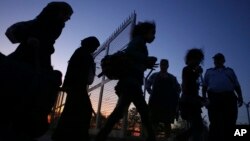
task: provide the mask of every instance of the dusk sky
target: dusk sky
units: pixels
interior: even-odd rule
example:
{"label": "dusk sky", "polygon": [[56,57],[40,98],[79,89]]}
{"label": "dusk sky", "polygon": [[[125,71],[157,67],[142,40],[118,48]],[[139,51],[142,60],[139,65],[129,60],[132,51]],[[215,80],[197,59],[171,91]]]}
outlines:
{"label": "dusk sky", "polygon": [[[169,72],[175,75],[181,84],[181,76],[182,68],[185,66],[184,59],[185,54],[188,49],[195,47],[204,49],[205,59],[203,66],[204,70],[213,66],[213,61],[212,56],[219,52],[223,53],[226,57],[226,61],[225,65],[234,69],[237,75],[242,88],[244,101],[249,103],[250,99],[250,63],[247,61],[250,61],[250,0],[66,0],[72,7],[74,12],[71,18],[67,23],[61,35],[56,42],[55,47],[55,52],[52,57],[52,63],[55,69],[60,70],[64,75],[67,67],[67,62],[76,48],[78,48],[82,39],[88,36],[95,36],[99,39],[101,43],[105,42],[107,39],[131,13],[135,12],[137,15],[137,21],[154,21],[156,24],[156,38],[154,42],[148,45],[149,55],[158,57],[158,60],[165,58],[169,60],[170,64]],[[51,0],[0,0],[0,52],[7,55],[15,50],[18,44],[12,44],[5,35],[6,29],[11,25],[16,22],[34,19],[40,12]],[[239,111],[238,123],[248,123],[246,107],[242,106]]]}

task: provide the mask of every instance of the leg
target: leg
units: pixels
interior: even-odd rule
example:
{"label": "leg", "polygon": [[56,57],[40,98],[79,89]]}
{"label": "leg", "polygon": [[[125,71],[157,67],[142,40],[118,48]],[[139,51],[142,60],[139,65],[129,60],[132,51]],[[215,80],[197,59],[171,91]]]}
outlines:
{"label": "leg", "polygon": [[234,132],[237,119],[238,112],[238,108],[237,101],[236,97],[232,96],[229,95],[226,99],[225,97],[226,102],[225,100],[224,104],[225,106],[223,107],[224,111],[223,118],[225,122],[224,127],[224,139],[227,140],[232,139]]}
{"label": "leg", "polygon": [[58,122],[57,126],[52,135],[52,140],[57,141],[81,140],[89,141],[89,131],[90,123],[92,115],[92,106],[87,91],[82,92],[82,90],[76,89],[75,89],[71,91],[67,91],[68,96],[67,97],[63,112]]}
{"label": "leg", "polygon": [[209,98],[210,98],[210,104],[208,108],[208,117],[210,122],[209,127],[209,141],[218,141],[223,140],[222,135],[222,129],[221,129],[224,123],[223,114],[224,114],[223,107],[222,109],[223,104],[220,97],[215,97],[211,94]]}
{"label": "leg", "polygon": [[104,126],[97,135],[96,139],[94,140],[99,141],[105,141],[108,136],[108,135],[111,131],[115,123],[119,121],[118,120],[122,118],[123,116],[124,111],[126,111],[131,102],[130,98],[125,94],[121,93],[118,100],[117,104],[115,108],[109,117],[105,125]]}
{"label": "leg", "polygon": [[157,140],[155,138],[155,134],[149,118],[149,113],[148,106],[142,94],[142,90],[140,88],[138,92],[137,90],[135,94],[134,92],[134,95],[133,102],[139,113],[141,117],[141,120],[146,129],[147,134],[148,136],[147,140],[149,141],[153,141]]}
{"label": "leg", "polygon": [[199,113],[194,113],[193,117],[194,118],[190,120],[191,127],[191,131],[192,141],[200,141],[202,140],[203,124],[203,120],[200,113],[198,112]]}

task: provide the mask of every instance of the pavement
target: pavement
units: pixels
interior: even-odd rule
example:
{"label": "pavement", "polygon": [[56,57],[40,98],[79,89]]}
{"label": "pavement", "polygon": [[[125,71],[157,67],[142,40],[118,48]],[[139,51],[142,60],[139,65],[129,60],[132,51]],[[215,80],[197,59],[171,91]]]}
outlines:
{"label": "pavement", "polygon": [[[123,138],[110,138],[106,141],[145,141],[145,139],[141,137],[127,137]],[[52,141],[50,138],[50,134],[45,134],[45,135],[38,139],[38,141]],[[166,139],[164,138],[158,138],[157,141],[173,141],[173,138]],[[91,140],[92,141],[94,141],[93,137]]]}
{"label": "pavement", "polygon": [[[110,138],[106,141],[143,141],[145,140],[139,137],[127,137],[125,138]],[[53,141],[51,140],[49,135],[45,135],[43,136],[42,137],[37,140],[39,141]],[[91,139],[91,141],[94,141],[94,139]]]}

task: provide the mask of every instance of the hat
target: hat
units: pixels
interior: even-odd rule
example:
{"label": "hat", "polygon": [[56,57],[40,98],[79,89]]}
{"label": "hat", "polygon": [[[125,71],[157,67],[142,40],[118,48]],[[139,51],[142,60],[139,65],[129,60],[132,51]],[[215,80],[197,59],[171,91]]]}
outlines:
{"label": "hat", "polygon": [[222,53],[218,53],[214,55],[213,58],[216,59],[221,59],[225,60],[225,58],[223,54]]}

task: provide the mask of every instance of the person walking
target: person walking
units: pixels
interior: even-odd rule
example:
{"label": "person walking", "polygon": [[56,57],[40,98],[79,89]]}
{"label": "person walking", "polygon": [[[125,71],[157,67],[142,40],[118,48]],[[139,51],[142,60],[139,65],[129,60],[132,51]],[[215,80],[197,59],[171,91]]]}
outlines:
{"label": "person walking", "polygon": [[100,45],[99,41],[96,37],[92,36],[86,38],[81,41],[81,46],[74,52],[69,61],[64,81],[62,88],[66,91],[67,95],[65,104],[64,109],[60,117],[56,128],[51,138],[55,141],[68,141],[75,140],[88,141],[90,140],[89,135],[89,131],[92,114],[92,106],[87,90],[89,85],[93,83],[95,75],[95,66],[94,59],[92,54]]}
{"label": "person walking", "polygon": [[213,56],[214,63],[214,67],[206,70],[204,77],[204,82],[202,92],[204,98],[208,99],[209,103],[207,107],[208,111],[208,115],[210,123],[209,126],[209,140],[212,141],[230,140],[233,136],[236,123],[238,114],[238,107],[241,107],[243,103],[243,99],[242,94],[241,87],[236,75],[233,69],[224,65],[226,61],[225,57],[222,53],[218,53]]}
{"label": "person walking", "polygon": [[6,116],[1,116],[0,121],[5,123],[1,123],[0,132],[0,140],[9,140],[16,141],[23,140],[27,141],[32,140],[41,136],[46,132],[49,127],[47,116],[51,111],[61,84],[62,73],[58,70],[54,70],[51,64],[51,56],[55,51],[54,46],[55,42],[61,34],[66,22],[68,21],[73,13],[72,7],[67,2],[52,2],[54,1],[48,3],[36,17],[31,20],[18,22],[10,26],[6,31],[6,35],[12,43],[19,43],[19,44],[15,51],[4,57],[4,61],[2,61],[0,68],[0,75],[1,79],[0,83],[1,95],[1,103],[0,101],[1,112]]}
{"label": "person walking", "polygon": [[115,87],[116,94],[118,95],[118,101],[116,106],[105,124],[98,133],[94,141],[104,141],[106,140],[114,125],[118,120],[122,118],[124,113],[128,110],[129,105],[133,102],[139,113],[141,117],[142,123],[145,126],[147,134],[147,141],[155,141],[155,137],[152,126],[149,119],[149,115],[148,106],[144,98],[142,88],[144,76],[144,71],[148,68],[152,68],[155,64],[148,64],[148,52],[146,44],[152,42],[155,38],[155,32],[156,28],[155,23],[151,22],[141,22],[134,26],[131,34],[132,38],[125,51],[129,59],[133,62],[130,67],[131,68],[128,74],[119,79],[117,84]]}
{"label": "person walking", "polygon": [[185,60],[186,66],[183,68],[182,73],[182,93],[180,101],[180,109],[181,117],[188,122],[189,126],[190,125],[188,129],[182,134],[178,136],[177,137],[179,141],[182,141],[187,140],[191,138],[192,141],[201,141],[203,129],[203,120],[201,116],[202,111],[201,109],[205,102],[199,94],[200,85],[199,78],[201,77],[203,70],[201,66],[201,62],[202,63],[204,59],[204,55],[202,50],[197,48],[193,48],[189,50],[188,49],[187,55],[186,53]]}
{"label": "person walking", "polygon": [[164,124],[164,129],[166,139],[170,135],[171,131],[171,125],[174,121],[174,120],[178,115],[177,116],[177,111],[179,100],[179,95],[181,91],[181,89],[180,85],[175,76],[169,73],[168,71],[169,65],[169,61],[166,59],[161,59],[160,64],[160,71],[158,72],[153,73],[149,78],[146,83],[146,89],[149,94],[150,94],[149,101],[150,117],[154,128],[156,132],[158,126],[159,128],[159,124],[162,123]]}

